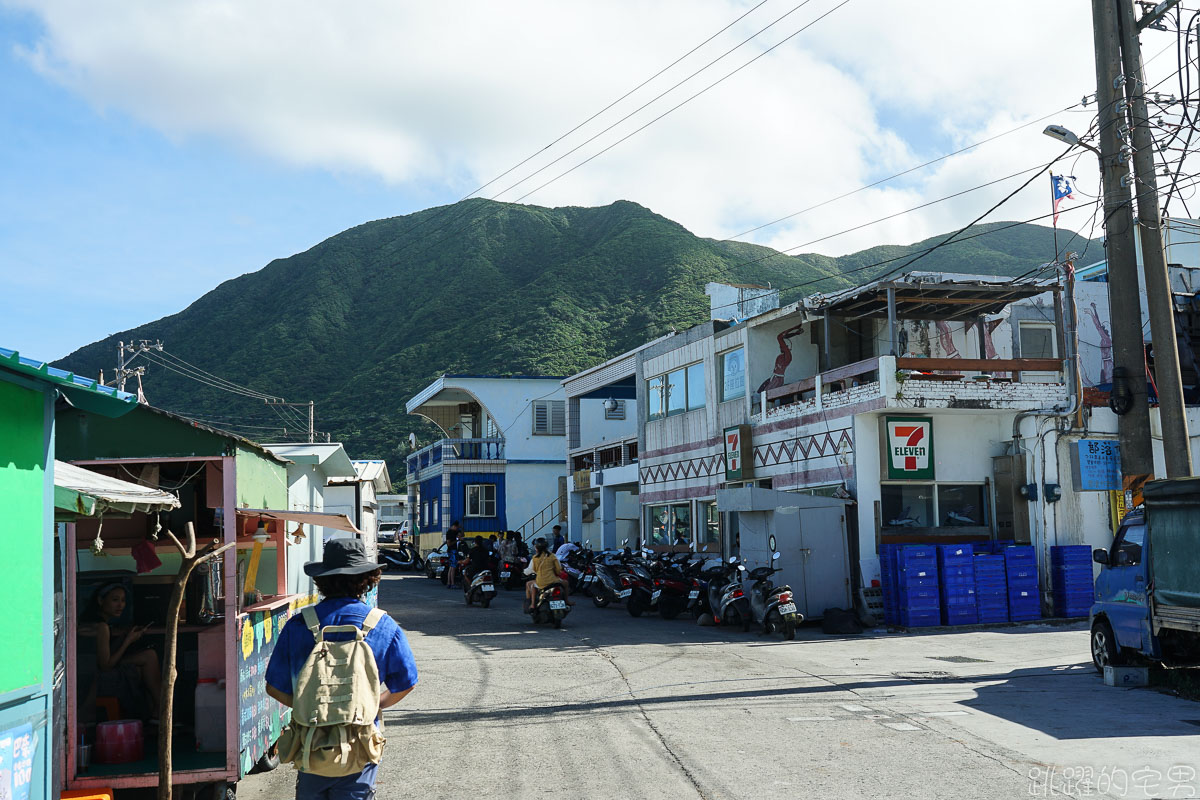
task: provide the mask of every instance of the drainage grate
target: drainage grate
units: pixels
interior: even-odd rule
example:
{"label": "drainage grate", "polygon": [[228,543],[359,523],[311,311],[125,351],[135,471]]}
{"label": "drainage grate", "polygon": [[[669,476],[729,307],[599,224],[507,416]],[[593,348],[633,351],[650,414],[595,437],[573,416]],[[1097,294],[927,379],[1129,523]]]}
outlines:
{"label": "drainage grate", "polygon": [[944,657],[926,657],[931,660],[935,660],[953,663],[993,663],[987,660],[963,656],[948,656]]}

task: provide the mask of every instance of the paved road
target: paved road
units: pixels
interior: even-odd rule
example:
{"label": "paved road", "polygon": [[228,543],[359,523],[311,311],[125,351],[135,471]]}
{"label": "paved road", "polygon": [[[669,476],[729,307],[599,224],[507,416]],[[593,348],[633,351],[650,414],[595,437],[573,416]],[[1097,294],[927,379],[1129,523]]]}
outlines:
{"label": "paved road", "polygon": [[[789,643],[723,629],[701,628],[687,620],[632,619],[619,607],[599,610],[583,599],[560,630],[528,626],[517,593],[502,593],[489,610],[464,607],[460,595],[420,576],[387,576],[380,590],[381,603],[407,629],[422,677],[417,690],[387,715],[388,745],[379,785],[379,797],[474,798],[720,799],[793,797],[874,798],[1163,797],[1200,796],[1200,705],[1151,691],[1104,688],[1087,661],[1087,632],[1081,627],[1041,626],[946,634],[829,637],[806,627]],[[238,791],[243,800],[291,797],[294,776],[286,765],[274,773],[247,778]]]}

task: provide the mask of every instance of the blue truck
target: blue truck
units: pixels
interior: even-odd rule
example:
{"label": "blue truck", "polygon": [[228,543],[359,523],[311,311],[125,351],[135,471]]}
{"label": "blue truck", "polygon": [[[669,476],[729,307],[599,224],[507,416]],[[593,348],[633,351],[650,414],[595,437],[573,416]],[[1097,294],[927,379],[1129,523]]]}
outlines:
{"label": "blue truck", "polygon": [[1101,566],[1095,582],[1095,601],[1091,611],[1091,650],[1094,666],[1102,673],[1105,666],[1118,666],[1142,659],[1170,666],[1200,666],[1200,478],[1184,478],[1149,482],[1143,489],[1143,505],[1126,514],[1110,548],[1094,549],[1093,560]]}

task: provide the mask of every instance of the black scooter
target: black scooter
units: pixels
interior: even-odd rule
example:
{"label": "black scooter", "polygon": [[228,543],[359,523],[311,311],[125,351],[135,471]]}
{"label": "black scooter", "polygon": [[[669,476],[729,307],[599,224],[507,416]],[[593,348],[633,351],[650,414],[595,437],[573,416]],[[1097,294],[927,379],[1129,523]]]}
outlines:
{"label": "black scooter", "polygon": [[396,547],[379,547],[377,561],[385,570],[392,569],[403,571],[421,571],[424,567],[424,563],[413,544],[409,542],[402,542]]}
{"label": "black scooter", "polygon": [[535,624],[550,624],[557,628],[561,627],[562,621],[571,611],[561,586],[557,584],[553,584],[545,589],[538,591],[534,605],[525,609],[531,616],[532,620]]}

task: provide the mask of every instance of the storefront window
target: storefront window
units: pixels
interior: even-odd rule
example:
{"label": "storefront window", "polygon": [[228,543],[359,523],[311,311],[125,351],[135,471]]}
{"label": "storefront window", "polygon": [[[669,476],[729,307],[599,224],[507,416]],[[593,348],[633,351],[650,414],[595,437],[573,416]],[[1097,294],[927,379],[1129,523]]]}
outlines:
{"label": "storefront window", "polygon": [[665,414],[665,403],[666,399],[665,388],[666,376],[658,376],[647,381],[647,420],[654,420],[662,418]]}
{"label": "storefront window", "polygon": [[648,539],[647,544],[651,546],[691,545],[691,517],[689,503],[672,505],[652,506],[650,510]]}
{"label": "storefront window", "polygon": [[936,525],[934,513],[934,486],[930,484],[886,484],[881,487],[881,511],[883,528],[901,529],[908,528],[924,528]]}
{"label": "storefront window", "polygon": [[938,515],[941,525],[948,527],[965,526],[983,526],[988,524],[984,494],[984,485],[968,484],[966,485],[937,485],[938,503]]}
{"label": "storefront window", "polygon": [[701,513],[702,525],[700,529],[696,550],[706,552],[720,552],[720,532],[719,515],[716,502],[706,502],[701,504]]}

